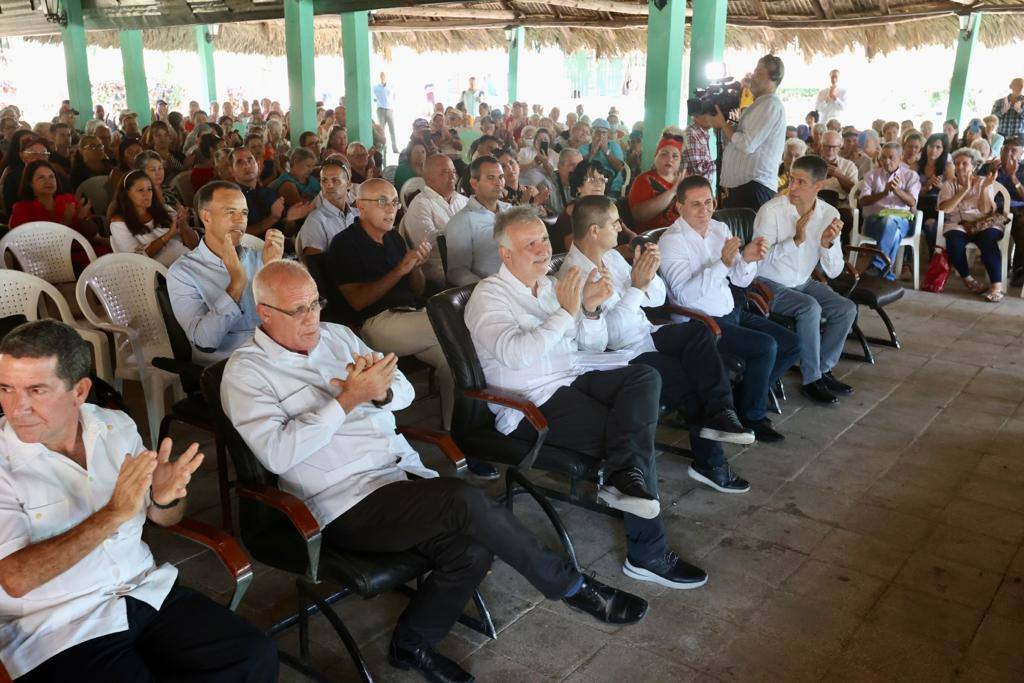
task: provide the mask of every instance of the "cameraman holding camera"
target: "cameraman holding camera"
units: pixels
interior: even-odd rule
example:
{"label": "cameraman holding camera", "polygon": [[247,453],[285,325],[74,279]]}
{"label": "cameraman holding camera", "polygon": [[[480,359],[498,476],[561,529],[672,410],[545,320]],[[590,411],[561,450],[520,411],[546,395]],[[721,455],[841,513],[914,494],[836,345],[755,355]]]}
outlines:
{"label": "cameraman holding camera", "polygon": [[1008,96],[1001,98],[994,103],[991,114],[997,117],[999,121],[997,132],[1006,139],[1013,137],[1024,138],[1024,93],[1024,78],[1014,78],[1009,85],[1010,92]]}
{"label": "cameraman holding camera", "polygon": [[743,111],[735,126],[717,106],[711,118],[711,125],[720,131],[726,142],[723,155],[721,185],[730,190],[724,206],[735,208],[751,208],[756,210],[776,195],[778,184],[778,169],[785,141],[786,120],[783,104],[775,93],[784,76],[784,66],[781,59],[773,55],[766,55],[759,60],[748,85],[756,100]]}

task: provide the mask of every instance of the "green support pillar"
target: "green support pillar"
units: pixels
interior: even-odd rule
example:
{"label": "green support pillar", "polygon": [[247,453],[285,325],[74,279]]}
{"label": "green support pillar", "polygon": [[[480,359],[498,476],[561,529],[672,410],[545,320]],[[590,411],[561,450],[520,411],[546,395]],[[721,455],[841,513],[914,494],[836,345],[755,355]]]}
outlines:
{"label": "green support pillar", "polygon": [[727,10],[727,0],[693,0],[691,25],[690,60],[688,89],[691,96],[695,89],[705,87],[709,81],[706,73],[707,65],[713,63],[722,63],[724,58],[725,31]]}
{"label": "green support pillar", "polygon": [[215,73],[214,50],[212,39],[209,35],[206,25],[196,25],[195,30],[195,39],[200,62],[200,67],[203,77],[205,94],[207,99],[206,106],[217,99],[217,93]]}
{"label": "green support pillar", "polygon": [[971,13],[966,19],[966,30],[961,30],[957,38],[954,70],[951,80],[949,98],[946,115],[946,120],[956,120],[958,124],[962,121],[966,100],[966,91],[974,47],[977,44],[982,17],[982,13]]}
{"label": "green support pillar", "polygon": [[650,168],[661,132],[665,126],[679,124],[686,0],[667,0],[663,9],[659,10],[653,1],[649,1],[643,149],[643,168]]}
{"label": "green support pillar", "polygon": [[[520,73],[521,56],[525,40],[525,28],[521,26],[514,28],[509,43],[508,90],[508,103],[519,100],[518,82]],[[468,112],[471,116],[475,117],[478,112]]]}
{"label": "green support pillar", "polygon": [[127,107],[138,114],[138,122],[141,128],[151,123],[151,113],[146,75],[143,56],[142,30],[120,30],[119,36],[123,68],[123,74],[126,93]]}
{"label": "green support pillar", "polygon": [[61,28],[62,43],[64,47],[68,93],[72,106],[80,112],[77,122],[77,128],[82,129],[87,121],[93,117],[93,105],[86,48],[86,41],[83,20],[81,0],[63,0],[62,4],[67,14],[67,25]]}
{"label": "green support pillar", "polygon": [[289,87],[289,117],[292,146],[299,147],[299,138],[304,131],[316,131],[314,57],[314,37],[313,0],[284,0],[286,53]]}
{"label": "green support pillar", "polygon": [[346,124],[349,141],[358,141],[370,148],[373,142],[372,106],[371,53],[367,11],[341,13],[342,47],[344,70],[346,117]]}

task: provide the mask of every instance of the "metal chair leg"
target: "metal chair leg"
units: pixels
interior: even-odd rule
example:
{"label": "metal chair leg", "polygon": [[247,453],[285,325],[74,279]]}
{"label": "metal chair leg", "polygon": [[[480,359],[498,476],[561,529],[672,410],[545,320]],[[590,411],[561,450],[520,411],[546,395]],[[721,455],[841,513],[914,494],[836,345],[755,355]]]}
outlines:
{"label": "metal chair leg", "polygon": [[886,328],[889,338],[886,339],[871,337],[866,338],[870,342],[898,349],[902,347],[896,333],[894,326],[890,318],[882,307],[872,308],[879,316]]}
{"label": "metal chair leg", "polygon": [[231,505],[230,490],[231,484],[228,474],[228,455],[219,434],[215,432],[215,447],[217,460],[218,484],[222,518],[222,527],[230,534],[234,535],[233,520]]}
{"label": "metal chair leg", "polygon": [[860,328],[858,322],[855,321],[851,329],[851,335],[855,337],[860,344],[863,356],[844,352],[841,357],[851,360],[872,364],[875,362],[873,354],[868,343],[868,340]]}
{"label": "metal chair leg", "polygon": [[[571,563],[577,571],[582,573],[579,565],[571,539],[560,517],[548,499],[538,491],[529,480],[513,467],[507,470],[506,476],[510,481],[514,478],[524,491],[530,495],[539,504],[551,523],[559,537],[562,545],[570,559]],[[508,495],[510,501],[515,495]]]}
{"label": "metal chair leg", "polygon": [[318,607],[320,611],[329,621],[350,655],[355,665],[361,681],[365,683],[373,683],[373,678],[369,670],[368,665],[359,648],[354,638],[350,632],[328,602],[324,600],[317,594],[315,589],[303,577],[297,580],[297,589],[302,593]]}

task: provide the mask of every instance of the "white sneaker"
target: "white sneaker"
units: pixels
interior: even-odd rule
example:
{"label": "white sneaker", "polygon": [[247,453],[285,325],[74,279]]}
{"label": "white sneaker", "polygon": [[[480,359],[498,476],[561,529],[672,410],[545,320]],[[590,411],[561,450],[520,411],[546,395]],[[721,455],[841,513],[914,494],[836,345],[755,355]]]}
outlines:
{"label": "white sneaker", "polygon": [[616,487],[607,485],[600,488],[597,497],[610,507],[632,514],[644,519],[652,519],[660,515],[660,502],[656,500],[650,500],[622,494]]}

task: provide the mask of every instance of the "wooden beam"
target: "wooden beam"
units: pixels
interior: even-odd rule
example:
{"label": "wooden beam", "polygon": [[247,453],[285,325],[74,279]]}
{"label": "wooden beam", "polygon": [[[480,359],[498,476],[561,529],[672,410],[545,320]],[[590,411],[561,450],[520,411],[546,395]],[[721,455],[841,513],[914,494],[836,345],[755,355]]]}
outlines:
{"label": "wooden beam", "polygon": [[832,3],[832,0],[815,0],[820,7],[825,18],[828,19],[835,19],[836,15],[835,10]]}
{"label": "wooden beam", "polygon": [[440,6],[421,6],[385,8],[373,11],[373,17],[394,17],[398,16],[428,18],[449,18],[501,20],[511,22],[516,20],[517,16],[514,11],[506,10],[495,10]]}
{"label": "wooden beam", "polygon": [[890,15],[890,9],[889,0],[879,0],[879,8],[881,12],[885,15]]}
{"label": "wooden beam", "polygon": [[546,0],[543,4],[551,6],[557,6],[586,11],[601,11],[619,15],[627,15],[648,16],[648,8],[646,4],[631,3],[612,0]]}
{"label": "wooden beam", "polygon": [[546,15],[539,17],[524,17],[521,21],[512,23],[501,21],[478,20],[461,22],[449,21],[410,21],[378,20],[369,25],[370,31],[398,32],[411,31],[440,31],[502,29],[515,26],[561,28],[642,28],[647,24],[644,17],[626,17],[612,20],[598,19],[578,19]]}
{"label": "wooden beam", "polygon": [[767,9],[763,0],[752,0],[752,3],[759,18],[766,20],[768,19]]}

